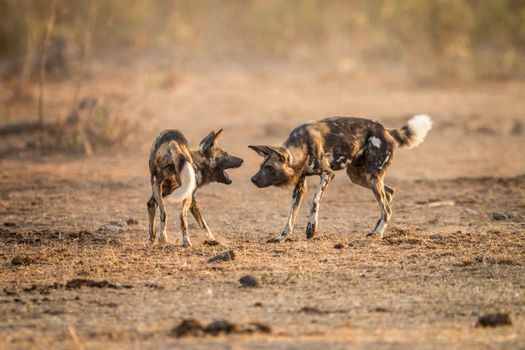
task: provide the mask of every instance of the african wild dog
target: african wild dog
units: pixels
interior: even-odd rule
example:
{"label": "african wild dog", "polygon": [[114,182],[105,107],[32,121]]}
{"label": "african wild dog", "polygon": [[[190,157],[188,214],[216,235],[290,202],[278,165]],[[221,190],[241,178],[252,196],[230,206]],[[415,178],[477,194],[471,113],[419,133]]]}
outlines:
{"label": "african wild dog", "polygon": [[391,161],[398,145],[413,148],[421,143],[432,126],[431,118],[421,114],[410,119],[407,124],[398,130],[385,129],[379,122],[365,119],[345,117],[334,117],[302,125],[294,129],[281,147],[265,146],[248,146],[264,158],[259,170],[250,180],[259,188],[271,186],[295,186],[287,222],[280,234],[268,242],[278,242],[284,240],[292,231],[299,207],[303,197],[307,190],[306,176],[319,175],[321,179],[313,199],[306,234],[307,238],[312,238],[317,231],[319,204],[324,192],[335,175],[334,171],[346,168],[347,174],[352,182],[372,190],[380,206],[381,216],[372,232],[367,235],[382,237],[392,214],[391,206],[395,190],[383,183],[385,172]]}
{"label": "african wild dog", "polygon": [[168,200],[176,202],[182,202],[182,207],[180,217],[182,241],[183,246],[191,246],[188,234],[187,213],[189,209],[200,227],[206,230],[208,239],[216,240],[201,214],[195,197],[195,193],[197,189],[211,182],[217,182],[229,185],[232,181],[226,172],[227,169],[240,167],[244,163],[242,159],[231,155],[215,145],[218,137],[222,132],[222,128],[217,132],[212,132],[202,140],[198,150],[190,150],[186,139],[180,131],[174,130],[166,130],[160,133],[153,145],[150,153],[149,164],[152,195],[147,203],[149,218],[149,241],[153,244],[155,240],[155,220],[157,205],[160,209],[160,229],[159,242],[167,242],[167,216],[164,206],[163,198],[169,196]]}

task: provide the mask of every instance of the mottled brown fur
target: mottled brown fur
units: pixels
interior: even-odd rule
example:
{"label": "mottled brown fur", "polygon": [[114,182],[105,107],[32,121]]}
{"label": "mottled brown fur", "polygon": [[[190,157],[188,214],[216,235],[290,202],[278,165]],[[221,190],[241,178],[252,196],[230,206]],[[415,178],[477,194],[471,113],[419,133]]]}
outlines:
{"label": "mottled brown fur", "polygon": [[317,220],[320,200],[335,175],[335,171],[345,169],[352,182],[372,190],[381,208],[381,217],[371,235],[382,235],[392,215],[391,206],[395,190],[383,183],[385,172],[392,160],[395,151],[398,145],[410,145],[415,134],[407,125],[398,130],[387,130],[378,122],[366,119],[343,117],[335,117],[301,125],[295,128],[284,142],[282,147],[264,146],[249,146],[264,158],[259,170],[252,178],[252,182],[258,187],[294,185],[291,208],[286,226],[276,238],[270,241],[282,241],[292,230],[299,205],[306,190],[305,177],[319,174],[321,180],[313,200],[306,232],[307,238],[313,237],[317,229]]}
{"label": "mottled brown fur", "polygon": [[206,230],[209,239],[215,239],[201,214],[195,195],[197,189],[209,183],[216,182],[227,184],[231,184],[231,180],[224,170],[241,167],[243,159],[230,155],[216,145],[216,140],[221,133],[222,129],[217,132],[212,132],[201,141],[199,149],[190,150],[186,139],[180,131],[174,130],[165,130],[158,136],[151,149],[149,163],[151,185],[153,193],[147,203],[149,219],[149,242],[154,243],[156,238],[155,225],[155,218],[157,206],[160,210],[161,230],[159,240],[167,241],[166,232],[167,215],[165,210],[163,198],[167,197],[180,187],[182,182],[181,177],[182,166],[187,163],[193,167],[195,174],[196,188],[190,197],[183,200],[180,219],[183,245],[190,245],[186,215],[189,209],[201,228]]}

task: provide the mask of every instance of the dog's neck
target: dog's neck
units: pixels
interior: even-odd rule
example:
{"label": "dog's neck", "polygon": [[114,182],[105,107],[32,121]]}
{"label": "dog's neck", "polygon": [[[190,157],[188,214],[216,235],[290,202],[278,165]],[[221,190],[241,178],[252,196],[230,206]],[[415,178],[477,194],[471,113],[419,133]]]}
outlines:
{"label": "dog's neck", "polygon": [[198,188],[210,183],[212,180],[211,172],[209,171],[210,167],[209,160],[202,155],[198,149],[196,150],[192,150],[190,151],[193,161],[193,165],[195,169],[197,186]]}
{"label": "dog's neck", "polygon": [[303,149],[295,147],[284,147],[288,152],[290,157],[289,160],[289,168],[291,169],[290,178],[286,185],[288,186],[292,185],[294,186],[303,174],[305,170],[307,158],[307,152]]}

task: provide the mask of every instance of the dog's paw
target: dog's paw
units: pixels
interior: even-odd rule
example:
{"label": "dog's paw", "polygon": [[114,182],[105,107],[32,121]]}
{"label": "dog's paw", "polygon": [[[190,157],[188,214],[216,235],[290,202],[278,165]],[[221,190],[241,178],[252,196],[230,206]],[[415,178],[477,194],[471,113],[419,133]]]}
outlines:
{"label": "dog's paw", "polygon": [[387,224],[383,219],[379,219],[376,225],[374,231],[368,234],[367,233],[367,237],[382,239],[383,237],[383,233],[385,230],[387,226]]}
{"label": "dog's paw", "polygon": [[308,223],[306,230],[306,235],[307,239],[311,239],[315,236],[317,229],[317,225],[310,223]]}
{"label": "dog's paw", "polygon": [[374,231],[369,233],[365,236],[368,238],[375,239],[381,239],[383,238],[383,234],[382,232],[378,232]]}
{"label": "dog's paw", "polygon": [[279,243],[285,240],[286,237],[282,237],[281,236],[273,238],[272,238],[266,241],[268,243]]}
{"label": "dog's paw", "polygon": [[185,241],[182,243],[182,247],[191,247],[192,245],[190,241]]}

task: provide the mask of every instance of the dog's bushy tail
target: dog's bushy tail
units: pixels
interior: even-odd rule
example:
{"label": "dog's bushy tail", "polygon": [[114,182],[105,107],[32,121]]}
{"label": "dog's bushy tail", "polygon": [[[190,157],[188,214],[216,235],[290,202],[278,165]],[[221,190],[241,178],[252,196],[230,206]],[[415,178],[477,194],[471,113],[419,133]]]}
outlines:
{"label": "dog's bushy tail", "polygon": [[416,147],[423,142],[427,134],[432,127],[432,122],[431,118],[427,115],[416,115],[409,120],[406,125],[405,125],[399,129],[389,130],[389,132],[399,145],[405,147],[409,149]]}
{"label": "dog's bushy tail", "polygon": [[168,202],[181,202],[188,197],[192,195],[197,185],[196,180],[196,176],[195,171],[192,164],[190,156],[179,150],[179,152],[174,151],[174,148],[178,148],[176,144],[174,147],[170,144],[169,150],[173,155],[173,161],[175,165],[176,169],[178,168],[180,186],[167,197]]}

